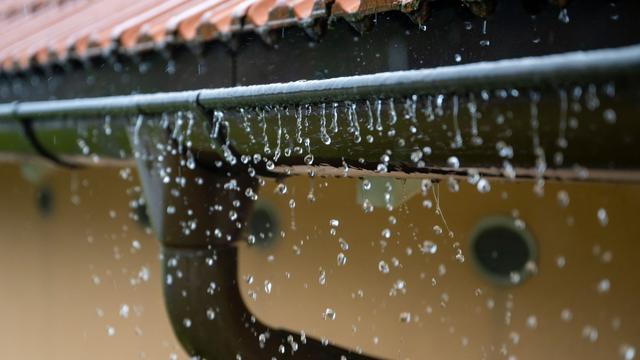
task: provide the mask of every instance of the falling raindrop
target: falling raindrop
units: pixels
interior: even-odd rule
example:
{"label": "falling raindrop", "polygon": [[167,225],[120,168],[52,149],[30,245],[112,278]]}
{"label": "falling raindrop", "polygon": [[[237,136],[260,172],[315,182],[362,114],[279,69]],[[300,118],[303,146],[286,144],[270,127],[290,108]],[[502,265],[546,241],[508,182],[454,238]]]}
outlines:
{"label": "falling raindrop", "polygon": [[412,316],[410,312],[401,312],[399,318],[401,323],[407,323],[411,322],[411,320]]}
{"label": "falling raindrop", "polygon": [[120,306],[119,315],[120,317],[124,318],[128,318],[130,309],[128,305],[127,304],[123,304]]}
{"label": "falling raindrop", "polygon": [[623,360],[631,360],[635,359],[636,351],[635,347],[631,345],[627,344],[622,344],[619,349],[619,351],[620,355]]}
{"label": "falling raindrop", "polygon": [[312,154],[308,154],[304,157],[304,161],[306,165],[312,165],[314,161],[314,156]]}
{"label": "falling raindrop", "polygon": [[282,183],[280,183],[276,186],[275,193],[278,194],[282,195],[287,193],[288,189],[286,185]]}
{"label": "falling raindrop", "polygon": [[603,113],[603,117],[606,123],[609,124],[614,124],[616,123],[617,117],[616,112],[612,109],[605,109]]}
{"label": "falling raindrop", "polygon": [[111,337],[115,335],[116,331],[114,327],[109,325],[109,326],[106,327],[106,331],[108,336]]}
{"label": "falling raindrop", "polygon": [[447,160],[447,164],[450,168],[457,169],[460,167],[460,163],[458,158],[455,156],[450,156]]}
{"label": "falling raindrop", "polygon": [[478,192],[482,193],[486,193],[490,191],[491,190],[491,186],[489,182],[489,181],[484,178],[481,178],[477,183],[476,185]]}
{"label": "falling raindrop", "polygon": [[212,308],[208,308],[206,311],[206,313],[207,319],[212,320],[214,320],[216,315],[214,310]]}
{"label": "falling raindrop", "polygon": [[558,20],[561,22],[566,24],[570,22],[570,20],[567,9],[566,8],[562,8],[564,9],[561,9],[558,15]]}
{"label": "falling raindrop", "polygon": [[326,273],[325,271],[321,269],[320,272],[320,274],[318,280],[319,284],[324,285],[326,284]]}
{"label": "falling raindrop", "polygon": [[591,325],[585,325],[582,330],[582,334],[583,338],[584,338],[591,342],[595,342],[598,340],[599,334],[598,329],[595,327]]}
{"label": "falling raindrop", "polygon": [[339,241],[340,248],[344,251],[347,251],[349,249],[349,245],[344,239],[340,238]]}
{"label": "falling raindrop", "polygon": [[390,273],[389,272],[389,267],[387,263],[383,260],[380,260],[378,264],[378,269],[381,273],[386,274]]}
{"label": "falling raindrop", "polygon": [[573,318],[573,314],[571,310],[567,308],[564,309],[563,308],[560,314],[561,320],[565,322],[570,322]]}
{"label": "falling raindrop", "polygon": [[566,208],[569,204],[570,200],[568,192],[564,190],[560,190],[557,194],[557,200],[560,207]]}
{"label": "falling raindrop", "polygon": [[448,188],[450,192],[458,192],[460,188],[460,186],[458,182],[459,181],[452,177],[449,177],[447,181]]}
{"label": "falling raindrop", "polygon": [[323,314],[323,319],[328,320],[335,320],[336,316],[336,314],[334,310],[330,308],[326,308]]}
{"label": "falling raindrop", "polygon": [[597,285],[597,291],[600,293],[606,293],[609,291],[610,287],[610,282],[607,278],[600,280]]}
{"label": "falling raindrop", "polygon": [[597,218],[601,226],[606,227],[608,224],[609,220],[607,212],[604,208],[599,208],[597,211]]}
{"label": "falling raindrop", "polygon": [[347,258],[345,254],[341,252],[340,252],[337,257],[337,262],[338,266],[343,266],[346,264],[347,260]]}
{"label": "falling raindrop", "polygon": [[434,254],[437,252],[438,246],[434,242],[427,240],[425,240],[420,247],[421,252],[424,254]]}

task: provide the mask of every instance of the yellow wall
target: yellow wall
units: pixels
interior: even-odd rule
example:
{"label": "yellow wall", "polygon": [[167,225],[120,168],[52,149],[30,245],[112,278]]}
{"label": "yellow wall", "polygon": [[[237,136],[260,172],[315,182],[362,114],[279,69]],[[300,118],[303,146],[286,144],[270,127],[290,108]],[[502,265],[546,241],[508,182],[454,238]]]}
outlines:
{"label": "yellow wall", "polygon": [[[261,191],[260,200],[276,209],[285,235],[266,247],[240,246],[240,276],[253,275],[252,285],[239,278],[246,303],[263,322],[327,339],[334,343],[389,358],[406,359],[506,358],[500,350],[519,359],[618,359],[621,344],[640,346],[640,324],[637,309],[640,281],[637,270],[640,227],[636,219],[640,202],[640,186],[591,184],[547,184],[545,198],[535,197],[530,183],[492,183],[492,191],[484,195],[464,183],[459,193],[450,193],[443,184],[440,190],[440,205],[454,238],[434,234],[433,225],[445,226],[433,209],[422,208],[423,196],[419,193],[391,212],[377,207],[372,214],[364,214],[356,200],[357,179],[310,179],[302,177],[284,180],[289,189],[285,195],[275,195],[273,180]],[[0,169],[2,189],[0,207],[0,353],[1,359],[167,359],[173,352],[184,358],[169,327],[161,295],[157,241],[128,217],[128,204],[136,195],[137,179],[123,180],[116,169],[45,172],[36,185],[24,180],[19,167],[3,165]],[[499,287],[476,270],[468,248],[468,233],[482,217],[500,214],[509,216],[517,210],[538,244],[538,273],[517,287]],[[35,205],[36,190],[45,183],[54,190],[53,212],[48,216],[39,214]],[[435,255],[421,254],[417,246],[425,240],[435,241],[440,247]],[[406,281],[406,294],[388,296],[394,282],[399,279]],[[595,216],[600,206],[608,210],[609,226],[601,227]],[[592,343],[582,336],[587,324],[598,329],[598,339]],[[560,207],[555,196],[561,189],[569,192],[570,206]],[[150,270],[149,280],[132,286],[142,266]],[[612,284],[609,293],[597,293],[597,282],[605,278]],[[393,232],[383,252],[379,242],[386,227]],[[336,311],[336,320],[323,320],[322,314],[328,306]],[[391,268],[389,275],[378,272],[378,261],[385,260]],[[571,309],[573,320],[564,323],[559,315],[564,308]],[[336,236],[330,235],[329,219],[339,219]],[[465,261],[456,261],[454,243],[459,242]],[[118,316],[122,303],[131,307],[127,319]],[[337,254],[343,251],[347,257],[346,266],[337,266]],[[526,324],[530,315],[537,317],[537,329],[528,328]],[[401,311],[413,314],[411,323],[400,322]],[[312,186],[317,200],[312,204],[305,199]],[[326,272],[326,285],[319,285],[320,267]],[[563,269],[555,265],[558,255],[567,258]],[[341,251],[338,238],[348,241],[349,250]],[[272,282],[272,293],[264,293],[264,280]],[[142,249],[132,252],[132,240],[140,241]],[[446,275],[437,275],[440,264],[446,266]],[[107,326],[115,327],[115,336],[107,336]],[[395,226],[388,223],[390,214],[397,218]],[[602,261],[605,253],[613,255],[610,262]],[[287,207],[291,198],[297,203],[294,209]],[[249,298],[249,290],[257,294],[256,301]],[[511,323],[504,324],[510,307]],[[392,266],[394,256],[402,266]],[[94,284],[94,276],[100,277],[100,284]],[[449,297],[443,307],[443,293]],[[361,289],[364,297],[355,295]]]}
{"label": "yellow wall", "polygon": [[[377,207],[372,214],[364,214],[356,200],[357,180],[292,178],[285,181],[289,192],[277,196],[271,189],[262,192],[262,199],[278,209],[285,236],[266,248],[242,247],[240,275],[254,275],[253,285],[242,282],[246,301],[260,318],[270,324],[329,338],[335,343],[352,347],[360,346],[366,352],[397,359],[439,359],[504,358],[499,351],[504,344],[507,354],[523,359],[617,359],[622,344],[640,345],[640,324],[637,312],[640,281],[637,268],[640,245],[640,224],[635,220],[640,208],[640,186],[547,183],[543,199],[534,195],[531,183],[504,183],[493,181],[490,193],[482,194],[469,184],[461,183],[460,193],[450,193],[444,183],[440,191],[440,204],[449,227],[455,234],[453,239],[433,234],[433,225],[445,226],[434,210],[421,207],[424,197],[418,194],[392,212]],[[538,273],[514,288],[497,286],[477,270],[469,253],[468,235],[479,220],[486,216],[511,215],[515,209],[527,225],[528,230],[536,239],[538,251]],[[337,264],[340,236],[348,242],[347,263],[340,268]],[[440,247],[435,255],[421,254],[418,247],[424,240],[434,241]],[[397,279],[406,281],[406,295],[388,296]],[[584,326],[597,327],[599,339],[592,343],[583,337]],[[556,193],[561,190],[568,191],[571,204],[565,209],[558,204]],[[600,207],[606,208],[609,225],[602,227],[595,216]],[[384,251],[379,243],[384,228],[393,230]],[[607,278],[611,285],[609,293],[598,293],[598,281]],[[336,311],[335,321],[324,320],[322,314],[328,306]],[[384,259],[392,268],[386,275],[378,271],[377,263]],[[462,264],[456,260],[455,242],[460,242],[465,260]],[[573,313],[573,321],[566,323],[561,320],[561,311],[566,308]],[[335,236],[330,235],[329,219],[338,219],[340,223]],[[315,188],[316,202],[312,204],[305,199],[311,187]],[[401,323],[401,312],[412,313],[412,323]],[[272,293],[267,295],[262,289],[265,279],[273,284]],[[531,329],[526,324],[531,314],[537,318],[537,328]],[[558,256],[566,257],[566,265],[561,269],[555,264]],[[320,267],[326,272],[326,285],[319,284]],[[437,275],[440,263],[447,267],[445,276]],[[612,254],[612,260],[606,264],[602,259],[605,252]],[[392,257],[399,259],[400,267],[391,266]],[[364,298],[353,297],[359,288],[363,290]],[[387,219],[392,214],[398,223],[392,226]],[[246,294],[254,290],[258,295],[255,301]],[[287,206],[292,197],[297,206],[292,210]],[[441,305],[443,293],[449,296],[445,306]],[[509,305],[511,324],[505,324]],[[492,310],[487,307],[487,301],[496,303]],[[297,256],[294,244],[302,250]]]}
{"label": "yellow wall", "polygon": [[[161,292],[158,242],[128,218],[128,203],[132,198],[125,190],[138,184],[120,179],[117,169],[100,169],[75,172],[57,171],[46,174],[41,182],[54,190],[53,212],[46,218],[39,214],[35,205],[37,187],[24,180],[18,167],[4,165],[0,168],[2,192],[0,199],[0,359],[168,359],[172,352],[184,357],[175,340],[165,313]],[[149,268],[150,278],[132,286],[129,279],[136,279],[142,267]],[[128,318],[120,318],[119,313],[122,304],[127,304],[130,309]],[[133,239],[139,240],[142,248],[135,253],[131,252]],[[115,327],[115,335],[111,337],[107,335],[107,326]],[[79,205],[72,204],[72,196],[77,196]],[[100,279],[100,284],[94,284],[94,275]],[[115,219],[110,216],[112,209],[116,214]],[[101,318],[97,309],[101,309],[104,314]]]}

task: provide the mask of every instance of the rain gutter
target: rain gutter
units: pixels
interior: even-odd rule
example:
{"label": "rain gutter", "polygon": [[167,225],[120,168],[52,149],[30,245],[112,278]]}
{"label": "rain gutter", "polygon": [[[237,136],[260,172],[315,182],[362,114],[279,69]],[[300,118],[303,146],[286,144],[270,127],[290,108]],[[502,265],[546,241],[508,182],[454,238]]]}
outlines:
{"label": "rain gutter", "polygon": [[561,83],[580,80],[584,77],[594,80],[599,78],[604,79],[627,74],[637,74],[640,70],[640,45],[619,48],[572,52],[561,54],[458,65],[427,69],[379,73],[375,74],[327,79],[274,84],[188,91],[64,100],[39,101],[22,103],[18,102],[0,105],[0,120],[13,119],[47,119],[59,117],[76,117],[100,115],[155,113],[187,109],[197,104],[207,108],[220,109],[243,106],[310,103],[362,99],[374,96],[380,97],[436,91],[454,91],[490,88],[497,85],[511,87]]}

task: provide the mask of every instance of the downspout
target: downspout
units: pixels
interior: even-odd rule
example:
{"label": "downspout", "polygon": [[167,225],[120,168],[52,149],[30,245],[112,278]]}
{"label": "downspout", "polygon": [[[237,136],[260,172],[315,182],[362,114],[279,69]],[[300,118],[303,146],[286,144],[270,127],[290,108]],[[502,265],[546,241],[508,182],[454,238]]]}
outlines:
{"label": "downspout", "polygon": [[[214,152],[200,151],[193,166],[185,165],[187,147],[182,145],[174,130],[154,122],[145,122],[132,129],[131,141],[153,229],[161,242],[163,277],[163,289],[167,312],[176,336],[189,354],[208,359],[266,359],[275,358],[298,359],[372,359],[335,346],[325,345],[315,339],[283,330],[271,328],[261,322],[246,307],[240,294],[237,270],[237,245],[252,209],[253,203],[244,193],[246,189],[258,190],[257,178],[251,176],[241,167],[228,167],[215,172],[198,164],[205,157],[216,157]],[[163,178],[165,173],[178,174],[179,181],[168,182]],[[137,136],[139,131],[145,136]]]}

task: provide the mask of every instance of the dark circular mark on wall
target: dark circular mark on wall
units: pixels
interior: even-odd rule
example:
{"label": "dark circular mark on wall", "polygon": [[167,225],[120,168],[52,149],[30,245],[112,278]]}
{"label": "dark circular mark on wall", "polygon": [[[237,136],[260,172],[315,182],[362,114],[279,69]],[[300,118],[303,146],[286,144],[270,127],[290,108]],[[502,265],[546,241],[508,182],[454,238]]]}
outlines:
{"label": "dark circular mark on wall", "polygon": [[40,188],[39,188],[36,194],[36,206],[41,216],[46,217],[50,215],[53,212],[54,200],[53,192],[49,186],[45,186]]}
{"label": "dark circular mark on wall", "polygon": [[274,240],[279,231],[279,225],[275,210],[263,203],[257,203],[253,211],[249,220],[249,223],[247,240],[250,245],[268,245]]}
{"label": "dark circular mark on wall", "polygon": [[[534,240],[528,232],[515,226],[512,219],[503,217],[492,217],[483,220],[477,225],[471,236],[471,251],[476,264],[481,271],[495,281],[504,285],[514,285],[525,279],[529,274],[526,267],[531,261],[536,262],[537,252]],[[513,281],[514,274],[519,281]]]}

